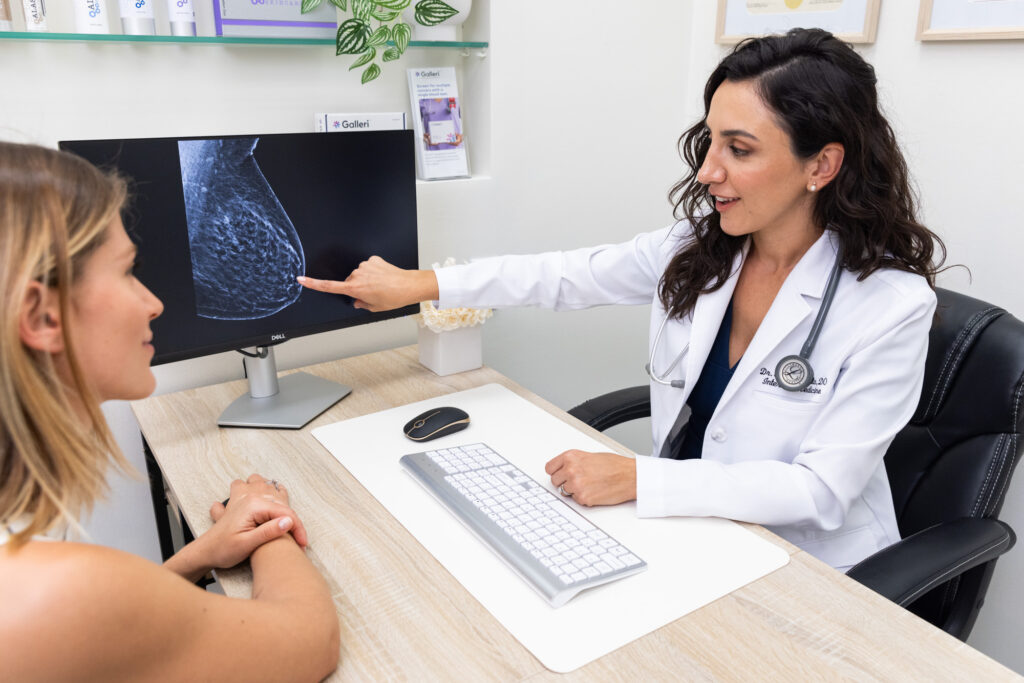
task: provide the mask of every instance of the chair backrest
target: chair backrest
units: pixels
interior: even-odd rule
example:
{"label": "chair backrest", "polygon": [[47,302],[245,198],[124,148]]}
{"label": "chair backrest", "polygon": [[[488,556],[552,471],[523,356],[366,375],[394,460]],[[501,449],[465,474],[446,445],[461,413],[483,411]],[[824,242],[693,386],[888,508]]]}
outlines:
{"label": "chair backrest", "polygon": [[[966,517],[996,517],[1000,511],[1012,473],[1024,449],[1022,395],[1024,388],[1024,324],[1002,309],[976,299],[939,288],[936,318],[931,329],[922,395],[915,415],[890,446],[885,458],[900,530],[904,537],[940,522]],[[920,597],[909,609],[934,624],[965,639],[974,623],[994,568],[994,561],[978,567]]]}

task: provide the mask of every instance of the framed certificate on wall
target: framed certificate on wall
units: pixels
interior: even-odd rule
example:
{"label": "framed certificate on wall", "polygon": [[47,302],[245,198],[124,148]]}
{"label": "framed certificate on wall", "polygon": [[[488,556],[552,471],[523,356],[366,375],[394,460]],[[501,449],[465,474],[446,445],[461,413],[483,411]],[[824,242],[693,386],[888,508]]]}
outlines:
{"label": "framed certificate on wall", "polygon": [[715,41],[721,44],[734,44],[747,37],[779,33],[784,33],[792,28],[821,28],[829,31],[841,39],[853,43],[871,43],[875,41],[880,0],[719,0]]}
{"label": "framed certificate on wall", "polygon": [[1002,39],[1024,39],[1024,0],[921,0],[916,37],[920,40],[979,40]]}

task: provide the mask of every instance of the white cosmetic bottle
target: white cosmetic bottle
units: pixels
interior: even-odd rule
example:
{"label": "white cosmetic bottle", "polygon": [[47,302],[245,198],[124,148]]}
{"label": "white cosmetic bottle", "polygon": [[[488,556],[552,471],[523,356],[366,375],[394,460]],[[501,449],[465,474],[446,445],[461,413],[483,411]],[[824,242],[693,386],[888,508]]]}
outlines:
{"label": "white cosmetic bottle", "polygon": [[46,32],[48,30],[44,0],[23,0],[23,6],[25,15],[26,31],[33,32]]}
{"label": "white cosmetic bottle", "polygon": [[167,8],[171,34],[173,36],[196,36],[196,28],[194,8],[191,0],[167,0]]}
{"label": "white cosmetic bottle", "polygon": [[13,22],[12,22],[10,6],[8,0],[0,0],[0,31],[13,31]]}
{"label": "white cosmetic bottle", "polygon": [[155,21],[153,7],[154,0],[119,0],[119,6],[123,33],[127,35],[155,35]]}
{"label": "white cosmetic bottle", "polygon": [[74,0],[74,10],[75,28],[77,33],[94,34],[106,34],[110,32],[106,5],[104,0]]}

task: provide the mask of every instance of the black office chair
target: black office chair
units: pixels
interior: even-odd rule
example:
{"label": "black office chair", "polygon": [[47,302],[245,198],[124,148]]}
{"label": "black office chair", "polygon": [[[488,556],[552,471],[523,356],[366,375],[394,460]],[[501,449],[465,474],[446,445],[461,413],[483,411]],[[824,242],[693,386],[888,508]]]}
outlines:
{"label": "black office chair", "polygon": [[[922,396],[911,422],[896,436],[885,457],[902,540],[855,565],[847,575],[964,641],[974,625],[992,576],[996,559],[1016,543],[1011,527],[996,519],[1024,445],[1021,435],[1024,417],[1024,324],[1000,308],[948,290],[938,289],[937,317],[931,330]],[[650,416],[649,387],[641,386],[612,392],[587,401],[568,412],[600,431],[625,421]]]}

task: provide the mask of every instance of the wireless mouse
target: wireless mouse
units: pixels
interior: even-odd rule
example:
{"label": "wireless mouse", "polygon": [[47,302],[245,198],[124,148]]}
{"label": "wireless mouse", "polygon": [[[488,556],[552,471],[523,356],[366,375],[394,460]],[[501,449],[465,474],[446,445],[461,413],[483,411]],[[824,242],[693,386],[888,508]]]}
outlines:
{"label": "wireless mouse", "polygon": [[405,425],[403,431],[408,438],[414,441],[427,441],[458,432],[468,427],[470,420],[469,415],[463,410],[452,407],[437,407],[422,413],[414,418]]}

